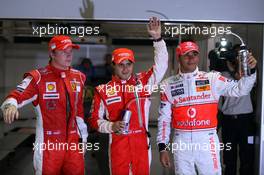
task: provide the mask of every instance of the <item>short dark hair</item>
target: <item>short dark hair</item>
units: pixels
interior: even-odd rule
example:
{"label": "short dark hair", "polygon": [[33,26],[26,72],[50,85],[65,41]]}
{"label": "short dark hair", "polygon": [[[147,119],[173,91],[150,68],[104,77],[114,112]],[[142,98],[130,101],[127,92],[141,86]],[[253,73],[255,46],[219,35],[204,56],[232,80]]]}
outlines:
{"label": "short dark hair", "polygon": [[[49,63],[51,63],[52,59],[53,59],[49,53]],[[55,53],[55,50],[54,50],[49,51]]]}

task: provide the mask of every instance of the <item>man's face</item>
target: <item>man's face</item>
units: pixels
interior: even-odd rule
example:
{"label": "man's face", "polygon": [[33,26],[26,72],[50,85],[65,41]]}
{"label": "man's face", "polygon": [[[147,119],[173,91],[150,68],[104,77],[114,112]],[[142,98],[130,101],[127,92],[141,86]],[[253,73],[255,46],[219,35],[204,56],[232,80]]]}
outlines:
{"label": "man's face", "polygon": [[181,70],[184,73],[189,73],[193,72],[196,68],[199,62],[199,53],[195,51],[191,51],[189,52],[184,55],[180,56],[180,58],[178,58],[179,64],[180,62]]}
{"label": "man's face", "polygon": [[122,63],[116,64],[112,67],[114,67],[114,72],[116,76],[117,76],[122,80],[126,80],[130,77],[133,72],[133,68],[134,64],[132,62],[128,60],[123,60],[125,61],[120,62]]}
{"label": "man's face", "polygon": [[72,62],[73,56],[73,54],[72,47],[69,47],[64,50],[56,50],[50,53],[50,54],[52,58],[51,64],[55,67],[60,69],[64,69],[65,70],[69,68],[69,65],[70,67]]}

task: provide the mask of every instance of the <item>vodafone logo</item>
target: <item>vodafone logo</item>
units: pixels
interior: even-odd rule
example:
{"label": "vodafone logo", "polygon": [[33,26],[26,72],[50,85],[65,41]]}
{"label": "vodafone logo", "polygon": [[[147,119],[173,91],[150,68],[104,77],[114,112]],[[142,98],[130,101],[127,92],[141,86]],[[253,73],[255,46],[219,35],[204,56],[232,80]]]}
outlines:
{"label": "vodafone logo", "polygon": [[196,109],[192,107],[189,107],[187,111],[187,115],[188,117],[193,118],[196,116]]}

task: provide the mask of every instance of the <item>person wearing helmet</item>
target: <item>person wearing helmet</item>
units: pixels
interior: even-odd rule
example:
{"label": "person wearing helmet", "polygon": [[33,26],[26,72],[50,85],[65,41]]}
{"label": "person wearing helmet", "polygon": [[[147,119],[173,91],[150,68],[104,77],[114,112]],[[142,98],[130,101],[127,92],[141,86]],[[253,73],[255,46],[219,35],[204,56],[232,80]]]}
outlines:
{"label": "person wearing helmet", "polygon": [[[217,123],[218,102],[220,96],[229,96],[238,97],[248,94],[252,88],[256,79],[256,74],[255,72],[256,60],[251,54],[248,60],[248,64],[251,69],[252,74],[250,76],[241,78],[238,82],[225,78],[218,72],[208,72],[199,71],[198,67],[199,59],[199,50],[198,46],[195,42],[187,41],[179,44],[176,50],[177,58],[176,58],[179,63],[179,73],[168,78],[161,83],[165,90],[161,94],[161,101],[158,122],[158,126],[157,143],[159,147],[161,164],[165,167],[171,167],[169,155],[169,151],[172,151],[174,158],[175,174],[221,174],[220,153],[220,145],[216,131]],[[172,143],[170,143],[170,136],[171,128],[173,128],[173,133],[174,137]],[[223,149],[230,149],[226,147]]]}
{"label": "person wearing helmet", "polygon": [[[156,18],[151,18],[148,27],[148,33],[154,38],[154,59],[155,65],[147,71],[136,74],[133,73],[135,60],[134,52],[130,49],[126,48],[118,48],[113,51],[112,56],[112,61],[114,72],[114,74],[111,81],[106,84],[96,87],[92,108],[91,116],[88,120],[91,127],[103,133],[109,133],[110,137],[109,148],[110,170],[112,175],[130,174],[137,175],[146,175],[150,174],[150,164],[151,160],[150,155],[151,151],[149,147],[148,132],[148,127],[150,100],[151,89],[146,86],[157,86],[165,74],[168,66],[168,54],[165,42],[161,39],[161,28],[160,21]],[[123,116],[130,115],[129,128],[124,133],[125,122],[123,121]]]}
{"label": "person wearing helmet", "polygon": [[64,174],[69,174],[84,175],[84,151],[82,147],[87,141],[88,134],[86,125],[84,121],[82,92],[85,80],[85,75],[78,71],[71,68],[71,64],[73,57],[73,49],[79,49],[78,45],[73,44],[70,37],[61,35],[53,37],[50,41],[48,46],[50,59],[49,63],[46,67],[30,71],[24,74],[24,79],[7,97],[1,107],[5,122],[11,124],[14,120],[19,118],[18,109],[32,102],[36,112],[36,136],[34,146],[34,155],[33,162],[35,174],[39,175]]}

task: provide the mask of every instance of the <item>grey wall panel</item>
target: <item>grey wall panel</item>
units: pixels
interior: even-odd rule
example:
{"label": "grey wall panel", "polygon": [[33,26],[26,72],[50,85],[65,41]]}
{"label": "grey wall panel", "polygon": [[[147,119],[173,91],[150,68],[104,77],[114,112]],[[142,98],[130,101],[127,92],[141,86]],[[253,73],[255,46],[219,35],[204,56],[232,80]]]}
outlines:
{"label": "grey wall panel", "polygon": [[264,22],[264,15],[263,10],[264,4],[264,0],[254,0],[250,1],[246,0],[220,0],[222,1],[214,0],[162,0],[164,1],[156,0],[148,1],[150,0],[113,0],[109,1],[103,0],[62,0],[64,1],[56,0],[28,0],[24,1],[16,0],[10,0],[0,2],[0,18],[43,18],[50,19],[54,18],[59,19],[109,19],[128,20],[135,19],[140,20],[147,19],[151,16],[155,15],[164,19],[168,19],[178,21],[221,21],[244,22]]}

